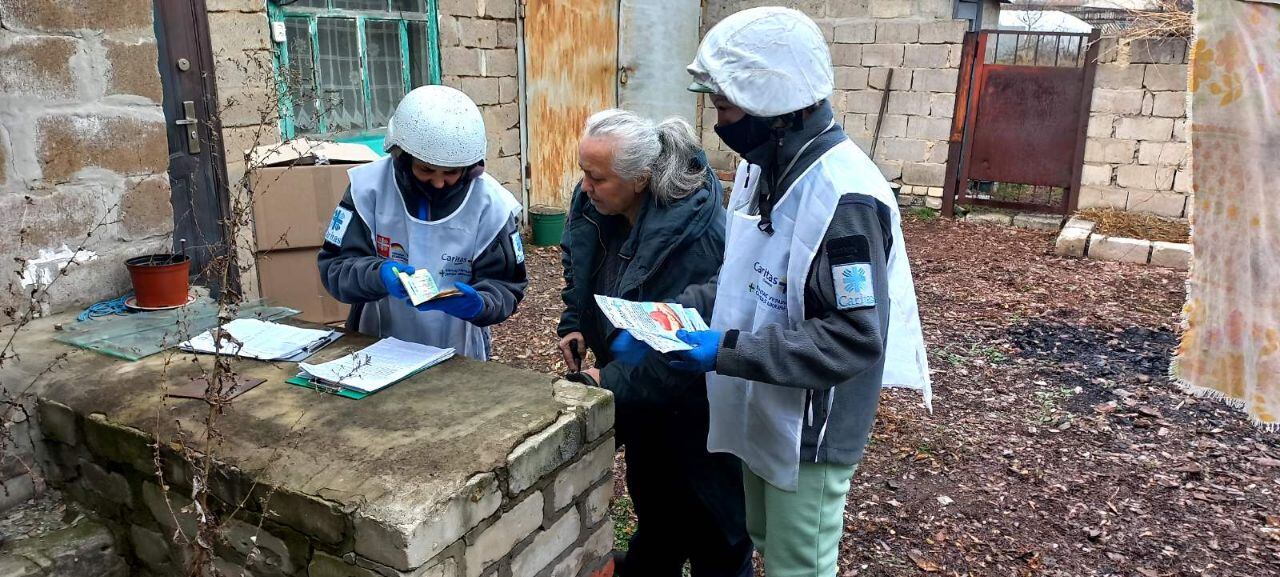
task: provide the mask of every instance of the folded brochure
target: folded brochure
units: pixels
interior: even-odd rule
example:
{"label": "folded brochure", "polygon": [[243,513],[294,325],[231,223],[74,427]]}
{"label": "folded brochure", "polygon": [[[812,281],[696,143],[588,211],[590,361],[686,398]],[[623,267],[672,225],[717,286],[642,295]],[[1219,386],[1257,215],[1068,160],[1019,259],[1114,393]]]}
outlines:
{"label": "folded brochure", "polygon": [[678,330],[695,331],[705,330],[709,328],[696,310],[675,303],[637,302],[595,294],[596,301],[600,309],[616,328],[628,330],[635,338],[644,342],[657,351],[663,353],[693,348],[676,337]]}
{"label": "folded brochure", "polygon": [[397,275],[405,289],[411,302],[415,306],[436,299],[456,295],[460,292],[453,288],[441,290],[428,269],[418,268],[412,275],[396,270]]}
{"label": "folded brochure", "polygon": [[364,393],[372,393],[405,379],[419,372],[451,358],[455,352],[452,348],[444,349],[400,340],[389,336],[366,348],[325,363],[318,364],[300,363],[299,368],[303,371],[298,375],[316,384]]}

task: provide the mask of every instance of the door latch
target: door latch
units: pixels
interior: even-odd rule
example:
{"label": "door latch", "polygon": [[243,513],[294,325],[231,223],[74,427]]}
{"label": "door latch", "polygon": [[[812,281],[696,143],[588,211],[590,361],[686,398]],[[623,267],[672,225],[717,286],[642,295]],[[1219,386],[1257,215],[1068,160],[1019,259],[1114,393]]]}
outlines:
{"label": "door latch", "polygon": [[199,136],[199,121],[196,114],[194,101],[183,101],[183,106],[184,118],[176,120],[174,124],[184,127],[187,135],[188,151],[191,154],[197,154],[201,152],[201,148]]}

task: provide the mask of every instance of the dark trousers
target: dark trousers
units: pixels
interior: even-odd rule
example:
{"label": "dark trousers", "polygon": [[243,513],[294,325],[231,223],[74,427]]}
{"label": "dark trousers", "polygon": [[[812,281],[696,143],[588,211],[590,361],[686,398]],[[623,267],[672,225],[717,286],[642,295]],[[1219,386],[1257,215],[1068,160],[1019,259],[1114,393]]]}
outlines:
{"label": "dark trousers", "polygon": [[[753,547],[743,527],[724,527],[725,523],[736,523],[741,521],[724,521],[724,515],[716,515],[694,488],[694,483],[711,483],[697,471],[681,465],[682,460],[666,447],[630,442],[626,448],[627,486],[634,505],[638,523],[624,561],[617,568],[618,575],[625,577],[680,577],[686,561],[690,563],[692,577],[750,577],[753,573],[751,560]],[[736,486],[701,488],[703,493],[719,494],[721,499],[742,499],[742,488],[739,480]],[[723,464],[715,463],[713,467],[734,467],[734,473],[741,476],[735,461]],[[718,479],[727,477],[712,474],[708,476]]]}

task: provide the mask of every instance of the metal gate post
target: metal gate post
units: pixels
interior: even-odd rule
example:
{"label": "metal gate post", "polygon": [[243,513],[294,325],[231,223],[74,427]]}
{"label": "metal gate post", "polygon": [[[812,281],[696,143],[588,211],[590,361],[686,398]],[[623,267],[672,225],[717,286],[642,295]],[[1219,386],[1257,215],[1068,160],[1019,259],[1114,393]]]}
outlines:
{"label": "metal gate post", "polygon": [[956,101],[953,114],[953,122],[948,141],[948,154],[946,178],[944,184],[942,210],[945,217],[955,217],[955,204],[960,185],[962,173],[961,167],[970,99],[977,59],[983,55],[977,48],[981,32],[966,32],[964,40],[962,62],[956,92]]}
{"label": "metal gate post", "polygon": [[1075,155],[1073,161],[1073,171],[1071,183],[1064,198],[1063,215],[1067,216],[1073,213],[1078,209],[1078,205],[1087,139],[1087,132],[1091,114],[1091,104],[1098,61],[1099,43],[1101,31],[1096,29],[1088,36],[1088,47],[1085,57],[1080,104],[1080,118]]}

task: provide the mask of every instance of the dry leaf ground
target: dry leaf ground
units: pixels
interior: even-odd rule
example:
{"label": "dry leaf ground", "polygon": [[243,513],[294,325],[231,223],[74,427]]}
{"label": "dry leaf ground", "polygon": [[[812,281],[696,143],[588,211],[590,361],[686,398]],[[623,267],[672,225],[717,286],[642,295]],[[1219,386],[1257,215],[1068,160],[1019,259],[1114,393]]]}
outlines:
{"label": "dry leaf ground", "polygon": [[[872,442],[849,495],[841,567],[842,576],[974,575],[993,576],[1280,576],[1280,434],[1261,432],[1229,406],[1181,394],[1167,377],[1184,290],[1184,275],[1158,268],[1053,256],[1052,234],[954,222],[909,220],[905,226],[935,383],[934,413],[922,411],[917,393],[886,390]],[[530,292],[515,318],[495,328],[495,357],[505,362],[547,372],[563,372],[555,347],[561,281],[557,249],[529,250]]]}

